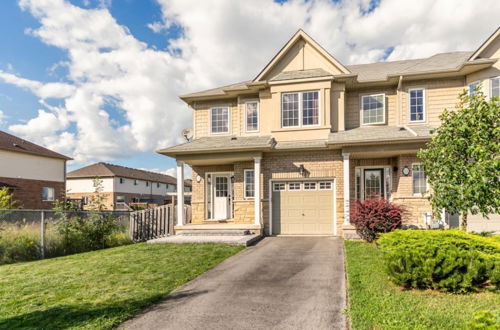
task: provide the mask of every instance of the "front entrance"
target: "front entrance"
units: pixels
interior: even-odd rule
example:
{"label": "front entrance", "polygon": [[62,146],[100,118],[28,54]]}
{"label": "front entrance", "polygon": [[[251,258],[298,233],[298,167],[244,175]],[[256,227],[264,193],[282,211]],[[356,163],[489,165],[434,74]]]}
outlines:
{"label": "front entrance", "polygon": [[334,181],[288,181],[284,182],[272,182],[272,234],[277,235],[334,235]]}
{"label": "front entrance", "polygon": [[355,196],[357,200],[363,200],[373,198],[384,198],[389,199],[390,197],[392,184],[391,171],[390,166],[383,166],[355,167]]}
{"label": "front entrance", "polygon": [[209,209],[208,216],[207,218],[211,220],[226,220],[232,218],[232,183],[231,181],[232,173],[213,173],[208,175],[209,180],[206,181],[210,183],[207,190],[208,200],[207,206]]}
{"label": "front entrance", "polygon": [[364,169],[364,199],[375,198],[379,198],[384,196],[383,173],[383,169]]}

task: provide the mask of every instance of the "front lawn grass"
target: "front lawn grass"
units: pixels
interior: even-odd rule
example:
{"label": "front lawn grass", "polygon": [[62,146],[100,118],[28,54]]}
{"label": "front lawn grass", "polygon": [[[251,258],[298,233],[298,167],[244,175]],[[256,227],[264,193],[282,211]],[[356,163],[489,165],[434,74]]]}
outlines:
{"label": "front lawn grass", "polygon": [[396,286],[390,282],[385,272],[380,250],[372,244],[360,242],[345,241],[349,304],[348,312],[353,329],[463,329],[466,322],[471,321],[475,312],[485,310],[499,310],[500,302],[500,294],[488,292],[463,295],[448,294],[431,291],[405,290]]}
{"label": "front lawn grass", "polygon": [[175,288],[187,282],[229,257],[240,251],[244,247],[212,244],[149,244],[141,243],[132,245],[44,260],[11,265],[0,266],[0,329],[63,329],[70,328],[107,329],[122,322],[163,297]]}

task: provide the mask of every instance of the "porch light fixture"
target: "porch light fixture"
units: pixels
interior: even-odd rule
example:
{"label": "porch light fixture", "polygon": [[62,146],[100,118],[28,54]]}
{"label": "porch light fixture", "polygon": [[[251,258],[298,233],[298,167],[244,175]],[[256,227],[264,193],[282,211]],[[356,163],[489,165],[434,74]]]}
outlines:
{"label": "porch light fixture", "polygon": [[398,167],[396,166],[393,167],[393,172],[396,173],[398,172]]}
{"label": "porch light fixture", "polygon": [[408,166],[406,166],[402,169],[402,173],[404,176],[408,176],[410,172],[410,170]]}
{"label": "porch light fixture", "polygon": [[234,175],[232,176],[231,177],[231,183],[234,183],[235,179]]}
{"label": "porch light fixture", "polygon": [[196,178],[197,183],[200,183],[201,181],[201,176],[199,175],[197,175]]}
{"label": "porch light fixture", "polygon": [[302,163],[299,167],[299,171],[300,175],[304,175],[305,169],[303,164]]}

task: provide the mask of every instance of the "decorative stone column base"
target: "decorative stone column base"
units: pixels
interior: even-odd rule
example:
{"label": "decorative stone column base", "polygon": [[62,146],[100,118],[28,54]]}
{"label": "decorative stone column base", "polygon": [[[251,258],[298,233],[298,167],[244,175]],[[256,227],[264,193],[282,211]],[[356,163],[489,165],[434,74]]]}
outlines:
{"label": "decorative stone column base", "polygon": [[360,236],[358,235],[354,226],[350,224],[344,224],[342,227],[343,237],[344,239],[349,240],[361,240]]}

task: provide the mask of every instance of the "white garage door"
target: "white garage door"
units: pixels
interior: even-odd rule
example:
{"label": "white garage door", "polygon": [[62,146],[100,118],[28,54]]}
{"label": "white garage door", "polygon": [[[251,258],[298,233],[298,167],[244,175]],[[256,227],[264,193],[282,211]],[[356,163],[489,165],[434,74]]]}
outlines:
{"label": "white garage door", "polygon": [[334,181],[287,181],[285,182],[275,182],[271,185],[273,190],[272,197],[272,234],[277,235],[334,235],[334,218],[333,203]]}

